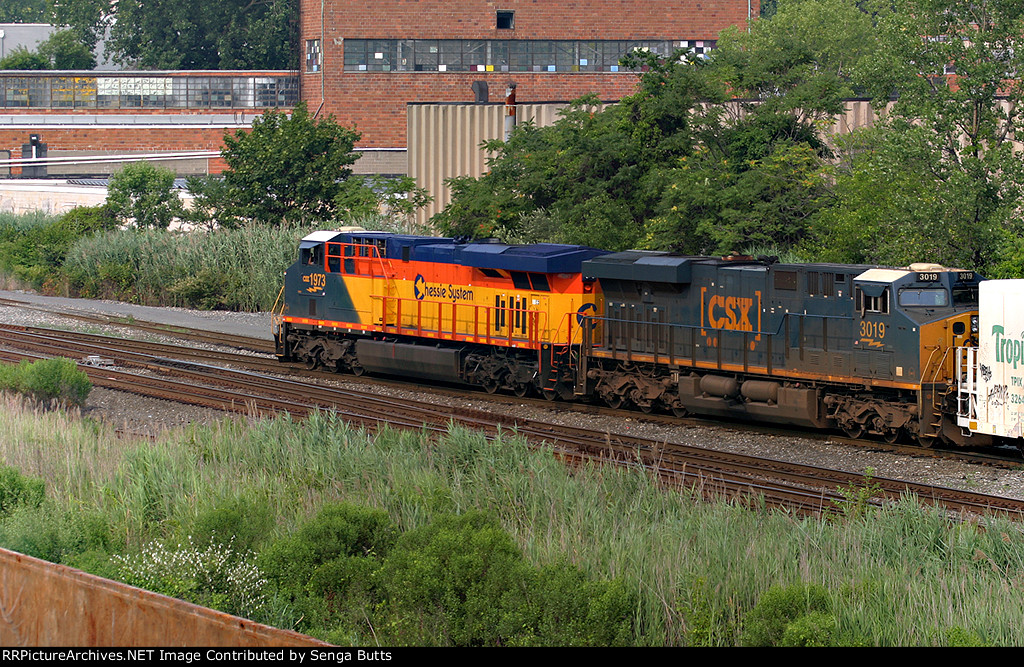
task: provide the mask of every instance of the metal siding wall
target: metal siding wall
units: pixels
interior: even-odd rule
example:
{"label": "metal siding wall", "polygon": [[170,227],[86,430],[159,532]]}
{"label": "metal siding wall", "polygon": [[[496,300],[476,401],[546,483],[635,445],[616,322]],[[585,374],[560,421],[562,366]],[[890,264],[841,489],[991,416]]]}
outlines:
{"label": "metal siding wall", "polygon": [[[504,104],[454,104],[420,105],[408,105],[407,123],[409,175],[415,179],[419,187],[426,188],[434,198],[434,202],[418,212],[417,223],[424,226],[429,218],[443,209],[450,200],[450,191],[444,180],[457,176],[480,176],[485,173],[487,154],[480,149],[481,142],[503,138],[505,110]],[[558,118],[558,113],[568,103],[517,104],[517,124],[532,120],[539,126],[552,125]]]}
{"label": "metal siding wall", "polygon": [[75,646],[80,647],[116,646],[121,647],[228,646],[243,647],[324,646],[323,642],[298,633],[274,628],[85,573],[0,548],[0,647],[19,647]]}

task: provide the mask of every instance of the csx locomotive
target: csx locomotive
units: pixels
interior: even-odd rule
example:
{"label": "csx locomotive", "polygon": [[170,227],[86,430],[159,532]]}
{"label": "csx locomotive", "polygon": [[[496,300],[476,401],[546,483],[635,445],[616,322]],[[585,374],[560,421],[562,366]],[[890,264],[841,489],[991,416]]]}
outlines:
{"label": "csx locomotive", "polygon": [[870,433],[891,441],[905,435],[927,446],[937,443],[986,444],[957,426],[956,377],[961,367],[960,348],[969,347],[978,331],[978,276],[973,272],[920,264],[901,269],[831,264],[783,264],[747,257],[698,257],[643,251],[611,253],[581,246],[546,244],[519,246],[346,229],[316,232],[301,240],[298,260],[287,270],[280,310],[276,308],[273,323],[278,358],[360,374],[370,372],[476,385],[488,391],[536,392],[550,399],[600,399],[612,406],[633,405],[644,411],[659,409],[843,430],[852,437]]}

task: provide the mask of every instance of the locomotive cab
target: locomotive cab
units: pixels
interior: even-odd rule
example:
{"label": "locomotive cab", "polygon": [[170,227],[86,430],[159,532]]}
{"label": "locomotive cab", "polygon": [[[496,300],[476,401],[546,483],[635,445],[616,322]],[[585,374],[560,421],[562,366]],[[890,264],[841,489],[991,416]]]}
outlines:
{"label": "locomotive cab", "polygon": [[[952,393],[960,363],[957,348],[973,344],[978,330],[978,285],[980,278],[975,272],[948,268],[932,264],[915,264],[903,269],[869,269],[854,279],[855,294],[853,374],[863,379],[865,387],[883,388],[892,393],[885,406],[874,411],[890,415],[925,445],[940,439],[962,445],[968,442],[948,416],[955,413]],[[917,398],[913,410],[908,403],[910,395]]]}

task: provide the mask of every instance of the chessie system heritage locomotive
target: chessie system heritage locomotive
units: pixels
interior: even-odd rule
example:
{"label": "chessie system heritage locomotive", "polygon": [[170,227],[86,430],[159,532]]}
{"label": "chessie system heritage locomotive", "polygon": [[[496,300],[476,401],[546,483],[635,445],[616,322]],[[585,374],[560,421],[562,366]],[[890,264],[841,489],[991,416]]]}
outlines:
{"label": "chessie system heritage locomotive", "polygon": [[783,264],[746,257],[692,257],[642,251],[612,253],[579,246],[548,244],[518,246],[347,229],[312,233],[301,241],[299,259],[287,270],[281,306],[273,318],[278,358],[357,373],[370,372],[477,385],[489,391],[534,392],[552,399],[600,399],[611,405],[655,409],[840,429],[851,435],[874,434],[891,441],[904,436],[922,443],[982,444],[990,437],[959,426],[957,387],[967,349],[977,342],[979,277],[974,272],[920,264],[901,269],[829,264]]}

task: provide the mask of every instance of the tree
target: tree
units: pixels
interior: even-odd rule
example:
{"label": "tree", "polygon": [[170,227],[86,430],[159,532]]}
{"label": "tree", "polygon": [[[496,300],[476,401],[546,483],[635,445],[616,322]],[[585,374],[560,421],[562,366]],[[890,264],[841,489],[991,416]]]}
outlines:
{"label": "tree", "polygon": [[451,204],[432,220],[447,233],[468,236],[506,235],[518,233],[522,217],[542,209],[553,219],[561,234],[561,240],[617,249],[631,245],[640,238],[645,214],[652,209],[640,186],[644,158],[631,136],[622,108],[598,112],[595,98],[582,98],[563,110],[554,126],[541,128],[529,123],[519,126],[508,142],[491,141],[485,147],[494,153],[488,161],[489,172],[480,179],[460,178],[450,180],[453,196]]}
{"label": "tree", "polygon": [[[295,69],[298,64],[297,48],[298,32],[297,2],[290,0],[119,0],[116,6],[108,46],[116,62],[144,69]],[[80,23],[85,26],[96,20],[92,11]],[[69,6],[76,3],[64,0]]]}
{"label": "tree", "polygon": [[52,69],[63,70],[90,70],[95,68],[96,60],[90,48],[80,40],[73,30],[63,30],[55,32],[37,48],[37,53],[48,60]]}
{"label": "tree", "polygon": [[45,0],[5,0],[0,5],[0,22],[7,23],[38,23],[44,21],[46,14],[46,4]]}
{"label": "tree", "polygon": [[634,52],[621,59],[624,66],[641,73],[637,93],[600,112],[595,99],[578,100],[550,127],[521,126],[507,142],[490,141],[489,172],[479,179],[452,179],[453,202],[433,220],[447,233],[522,239],[524,223],[553,232],[547,239],[618,249],[635,246],[694,252],[728,252],[752,244],[794,244],[807,237],[828,197],[827,159],[831,152],[821,136],[821,127],[842,110],[842,96],[850,90],[845,54],[831,49],[837,39],[808,39],[814,31],[806,16],[823,18],[833,10],[865,30],[871,21],[847,0],[797,0],[795,9],[783,4],[774,20],[755,22],[749,34],[734,30],[725,32],[709,60],[678,53],[667,59],[648,52]]}
{"label": "tree", "polygon": [[859,79],[884,115],[876,129],[848,139],[836,178],[837,205],[827,216],[831,224],[823,231],[822,245],[837,259],[891,262],[931,261],[983,271],[1000,261],[1002,253],[1024,245],[1024,234],[1018,213],[1024,189],[1024,161],[1011,145],[1024,113],[1024,83],[1018,74],[1024,71],[1024,5],[1000,0],[896,0],[892,13],[879,17],[882,50],[859,66]]}
{"label": "tree", "polygon": [[174,174],[171,170],[155,166],[145,161],[127,164],[110,178],[106,205],[117,220],[122,224],[139,228],[151,227],[165,230],[174,219],[182,216],[182,207],[179,197],[173,190]]}
{"label": "tree", "polygon": [[91,50],[95,48],[97,44],[103,36],[113,17],[112,12],[116,10],[116,5],[112,6],[110,0],[46,0],[47,9],[56,25],[69,26],[79,41]]}
{"label": "tree", "polygon": [[338,213],[337,200],[352,172],[350,167],[358,157],[352,150],[360,136],[356,131],[340,126],[332,116],[317,120],[310,116],[304,103],[299,103],[290,116],[272,109],[255,119],[251,131],[240,131],[234,136],[226,135],[223,156],[228,165],[221,194],[226,199],[223,212],[232,217],[276,225],[286,221],[330,220]]}
{"label": "tree", "polygon": [[20,47],[12,49],[10,53],[0,61],[0,70],[44,70],[49,69],[50,65],[49,60],[43,56],[34,52],[30,52],[26,47]]}

